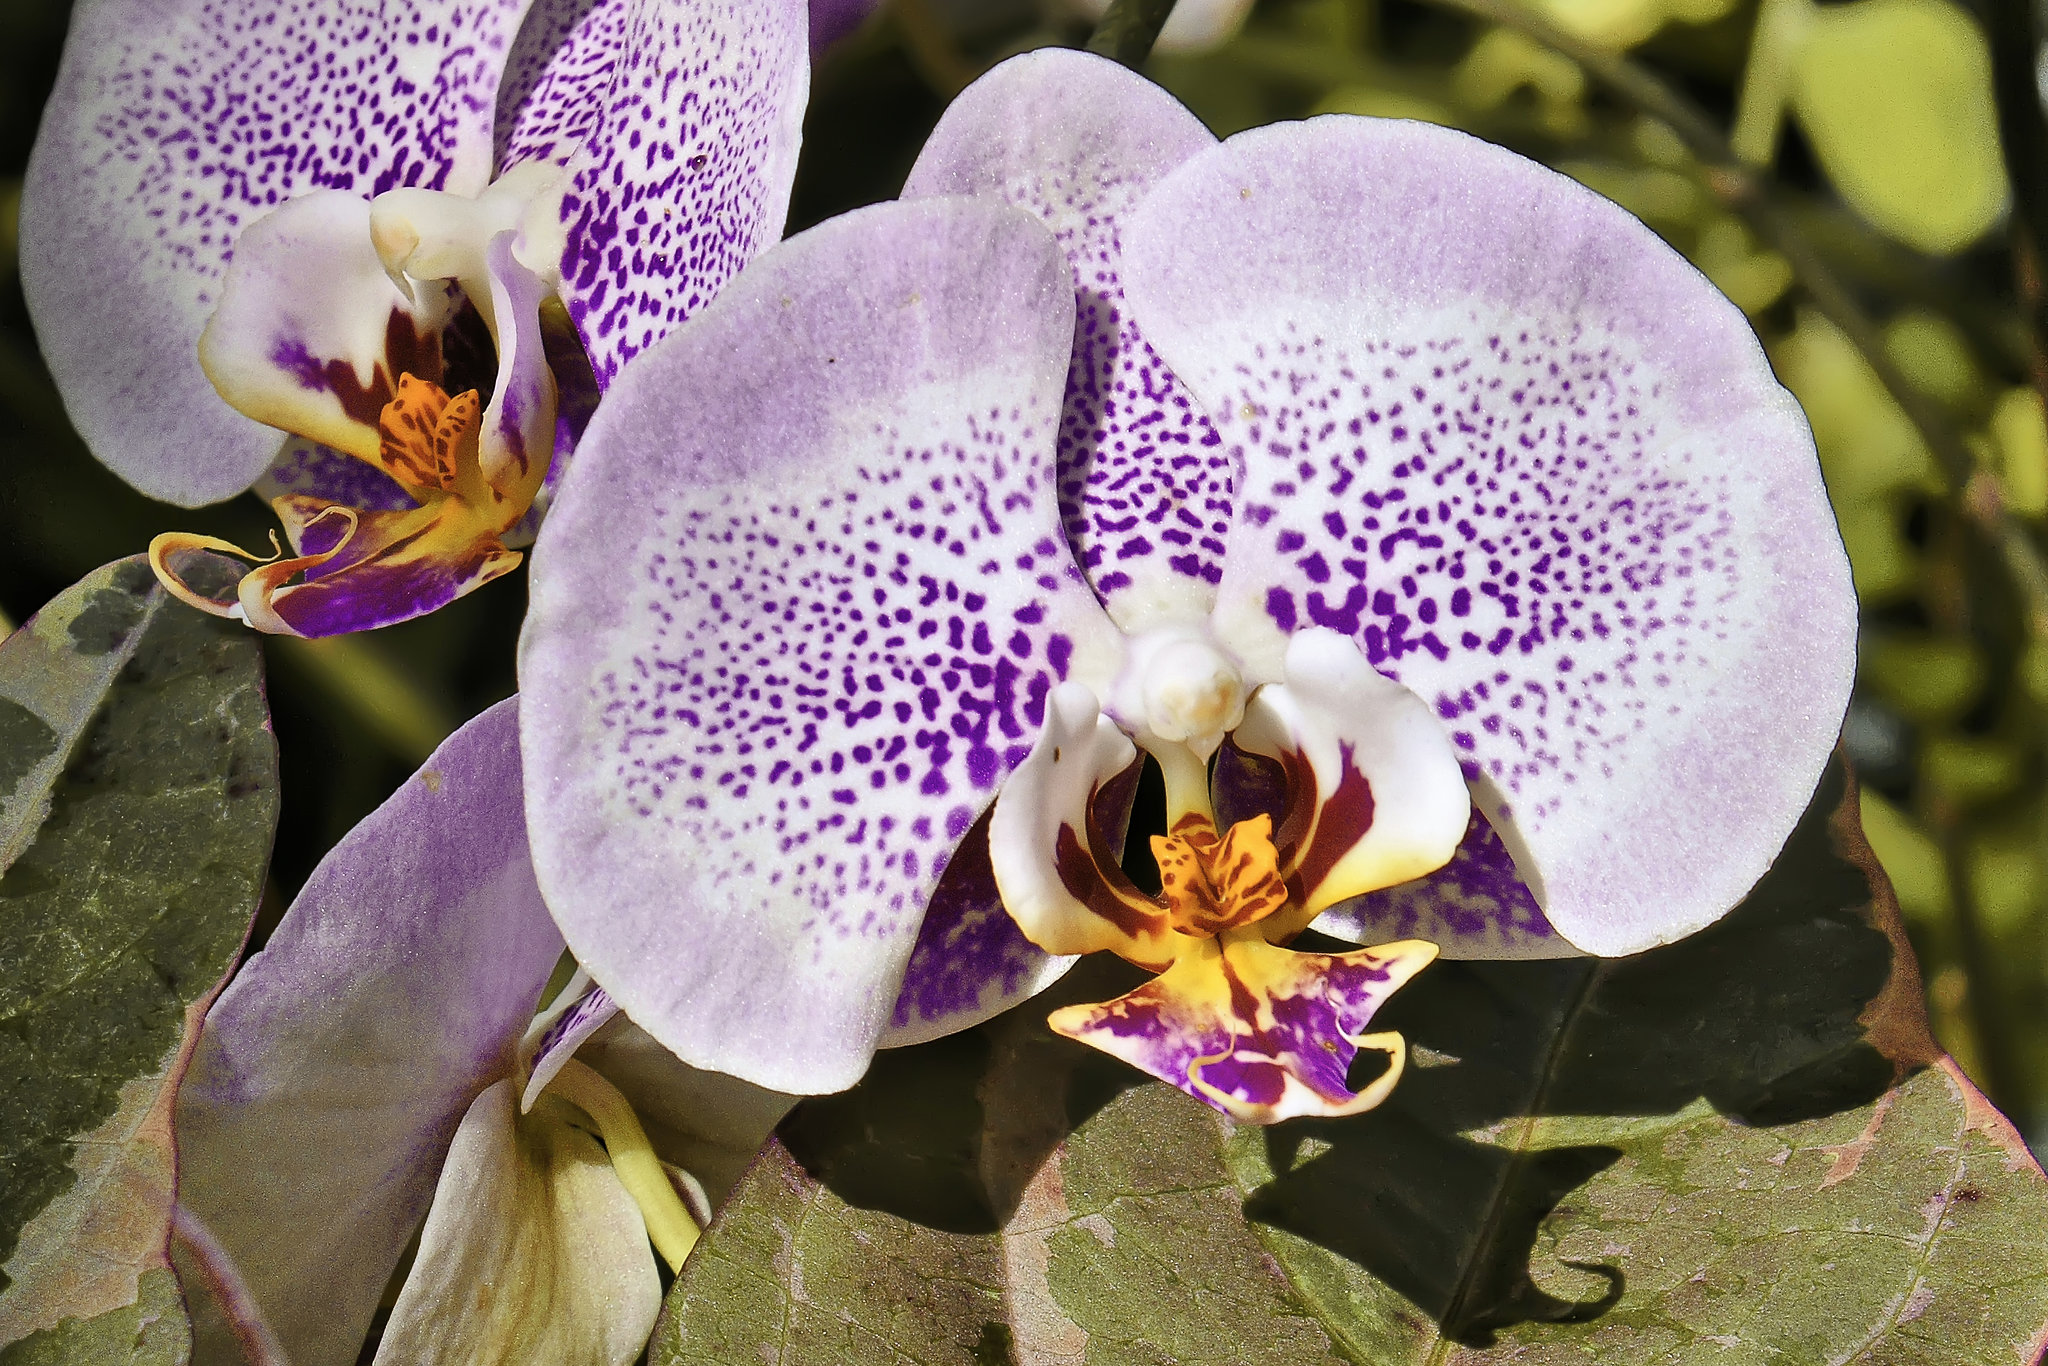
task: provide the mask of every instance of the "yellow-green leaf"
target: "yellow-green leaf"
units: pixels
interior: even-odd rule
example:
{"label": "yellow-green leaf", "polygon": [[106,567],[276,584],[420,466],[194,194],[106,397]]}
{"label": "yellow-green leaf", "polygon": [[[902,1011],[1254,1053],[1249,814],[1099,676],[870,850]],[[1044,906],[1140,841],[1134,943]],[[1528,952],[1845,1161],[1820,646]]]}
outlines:
{"label": "yellow-green leaf", "polygon": [[1407,1035],[1411,1066],[1384,1107],[1352,1118],[1246,1128],[1044,1029],[1049,1006],[1118,989],[1122,965],[1085,964],[1054,992],[972,1032],[881,1057],[858,1089],[802,1103],[729,1202],[676,1283],[648,1356],[654,1366],[974,1366],[1015,1361],[1114,1366],[1405,1366],[1617,1366],[1698,1360],[2034,1362],[2048,1321],[2048,1184],[2014,1133],[1931,1042],[1897,911],[1856,824],[1854,788],[1834,769],[1772,872],[1727,920],[1687,941],[1626,960],[1435,964],[1373,1020]]}
{"label": "yellow-green leaf", "polygon": [[205,1008],[234,961],[258,900],[277,815],[276,756],[265,707],[256,637],[170,600],[139,557],[104,567],[61,596],[0,645],[0,991],[0,1294],[0,1362],[95,1361],[182,1362],[189,1353],[189,1328],[167,1256],[175,1173],[170,1110]]}
{"label": "yellow-green leaf", "polygon": [[1816,153],[1840,193],[1878,228],[1921,250],[1946,254],[1970,245],[1996,222],[2006,203],[2007,191],[1992,96],[1989,46],[1972,16],[1948,0],[1861,0],[1852,4],[1820,7],[1814,12],[1797,60],[1792,103]]}

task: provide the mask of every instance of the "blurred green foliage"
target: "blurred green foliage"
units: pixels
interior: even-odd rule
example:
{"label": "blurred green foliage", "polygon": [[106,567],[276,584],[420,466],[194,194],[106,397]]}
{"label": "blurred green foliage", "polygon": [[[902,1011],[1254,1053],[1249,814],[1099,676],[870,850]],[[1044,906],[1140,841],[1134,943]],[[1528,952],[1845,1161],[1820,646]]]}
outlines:
{"label": "blurred green foliage", "polygon": [[[1897,888],[1925,967],[1938,1032],[1968,1070],[2042,1143],[2048,1129],[2048,578],[2048,448],[2037,355],[2021,296],[2038,288],[2012,246],[1999,119],[2042,114],[1995,106],[1984,15],[1944,0],[1263,0],[1239,35],[1209,52],[1156,54],[1146,69],[1220,133],[1330,111],[1425,119],[1462,128],[1549,163],[1641,216],[1749,314],[1775,367],[1809,412],[1864,606],[1860,678],[1844,741],[1864,783],[1864,820]],[[513,687],[512,654],[525,591],[517,573],[428,619],[330,644],[266,642],[283,764],[284,813],[271,900],[288,897],[328,845],[394,787],[436,738]],[[270,519],[252,498],[191,514],[144,500],[89,460],[37,360],[14,271],[14,211],[35,117],[62,42],[62,0],[9,0],[0,11],[0,450],[0,610],[16,621],[96,565],[140,549],[158,530],[198,530],[260,545]],[[1012,51],[1086,38],[1085,21],[1057,0],[891,0],[869,25],[829,54],[816,71],[791,228],[894,194],[946,99]]]}

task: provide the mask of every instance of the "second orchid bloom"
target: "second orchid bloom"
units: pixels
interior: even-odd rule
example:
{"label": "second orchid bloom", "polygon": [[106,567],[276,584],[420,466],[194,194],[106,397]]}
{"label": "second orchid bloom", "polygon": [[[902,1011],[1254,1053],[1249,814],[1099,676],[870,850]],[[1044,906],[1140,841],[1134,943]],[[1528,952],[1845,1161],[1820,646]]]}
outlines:
{"label": "second orchid bloom", "polygon": [[[1048,50],[1000,66],[947,111],[898,202],[855,212],[767,252],[696,319],[623,371],[587,433],[539,543],[521,662],[525,772],[539,882],[572,950],[632,1018],[685,1060],[796,1093],[850,1086],[875,1048],[959,1029],[1041,989],[1079,953],[1107,948],[1161,975],[1119,1001],[1061,1011],[1053,1023],[1248,1121],[1369,1106],[1399,1074],[1400,1039],[1369,1028],[1378,1003],[1434,955],[1628,954],[1682,936],[1725,914],[1768,866],[1812,790],[1844,710],[1853,666],[1854,601],[1805,424],[1737,311],[1638,222],[1561,177],[1460,133],[1342,116],[1256,130],[1219,144],[1162,91],[1099,58]],[[1166,780],[1161,893],[1146,896],[1118,870],[1141,749]],[[1374,948],[1326,956],[1285,948],[1310,925]],[[1359,1091],[1347,1075],[1360,1046],[1388,1052],[1396,1066]]]}
{"label": "second orchid bloom", "polygon": [[100,459],[148,495],[193,507],[255,487],[271,500],[292,545],[244,577],[235,601],[202,599],[177,578],[177,550],[241,551],[214,538],[169,534],[151,548],[160,578],[190,603],[274,633],[322,636],[377,627],[431,611],[514,567],[591,407],[624,363],[694,311],[783,230],[807,87],[807,17],[801,3],[699,4],[681,0],[369,0],[343,13],[321,4],[90,2],[80,6],[28,174],[22,230],[22,279],[43,347],[76,426]]}

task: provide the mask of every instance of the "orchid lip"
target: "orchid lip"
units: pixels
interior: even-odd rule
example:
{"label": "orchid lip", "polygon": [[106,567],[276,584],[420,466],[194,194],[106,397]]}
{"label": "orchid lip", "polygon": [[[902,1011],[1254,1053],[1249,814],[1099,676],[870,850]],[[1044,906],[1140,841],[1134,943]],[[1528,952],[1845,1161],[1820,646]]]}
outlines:
{"label": "orchid lip", "polygon": [[[1279,679],[1245,699],[1241,674],[1224,652],[1198,632],[1172,626],[1133,641],[1119,690],[1150,705],[1139,741],[1158,761],[1165,781],[1167,833],[1151,837],[1162,889],[1149,897],[1124,877],[1095,827],[1097,800],[1128,762],[1132,741],[1099,708],[1088,688],[1068,683],[1049,699],[1045,731],[998,798],[989,841],[998,887],[1024,934],[1050,953],[1107,949],[1161,976],[1118,1001],[1058,1012],[1054,1029],[1117,1055],[1242,1120],[1268,1122],[1298,1114],[1346,1115],[1378,1103],[1399,1076],[1399,1038],[1364,1032],[1376,1004],[1437,954],[1436,946],[1416,940],[1350,955],[1294,954],[1284,948],[1331,902],[1423,874],[1449,860],[1466,828],[1471,809],[1459,765],[1440,724],[1421,701],[1368,665],[1351,641],[1312,627],[1289,641]],[[1278,807],[1220,826],[1209,768],[1195,746],[1213,752],[1227,735],[1278,764],[1284,787]],[[1361,1046],[1388,1050],[1397,1065],[1371,1088],[1351,1092],[1342,1068]],[[1207,736],[1184,724],[1192,716],[1213,728],[1227,715],[1232,730]]]}
{"label": "orchid lip", "polygon": [[[271,501],[297,553],[255,569],[243,580],[239,610],[188,595],[185,600],[271,633],[318,637],[383,626],[430,612],[516,567],[522,556],[504,541],[532,510],[554,464],[561,387],[552,371],[540,312],[552,295],[547,280],[518,260],[516,222],[549,182],[523,166],[476,199],[425,189],[397,189],[369,204],[336,191],[291,201],[245,232],[228,287],[202,341],[202,361],[223,398],[243,412],[364,465],[361,478],[282,493]],[[496,376],[487,400],[480,388],[449,394],[446,335],[465,315],[480,319],[495,350]],[[172,592],[181,591],[166,557],[177,549],[234,550],[223,543],[175,535],[159,539],[154,562]],[[368,506],[340,501],[367,494]]]}

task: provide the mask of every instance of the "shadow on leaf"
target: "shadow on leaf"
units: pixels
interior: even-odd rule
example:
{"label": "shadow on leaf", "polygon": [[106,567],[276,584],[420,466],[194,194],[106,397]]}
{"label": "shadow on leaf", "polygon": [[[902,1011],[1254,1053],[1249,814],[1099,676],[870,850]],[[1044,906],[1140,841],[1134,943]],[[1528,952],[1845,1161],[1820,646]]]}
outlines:
{"label": "shadow on leaf", "polygon": [[[1896,915],[1854,821],[1855,788],[1837,762],[1773,868],[1742,906],[1714,927],[1671,946],[1623,960],[1439,963],[1393,999],[1374,1022],[1407,1036],[1411,1069],[1386,1105],[1364,1116],[1236,1131],[1223,1140],[1251,1224],[1310,1241],[1401,1293],[1453,1341],[1481,1348],[1514,1323],[1594,1320],[1621,1300],[1622,1270],[1593,1260],[1531,1266],[1545,1222],[1569,1211],[1573,1195],[1622,1156],[1602,1131],[1679,1113],[1700,1100],[1747,1124],[1777,1124],[1834,1114],[1871,1102],[1906,1068],[1930,1058],[1910,959],[1895,959]],[[967,1033],[880,1055],[859,1087],[801,1104],[780,1131],[790,1155],[843,1202],[951,1234],[993,1235],[1007,1226],[1034,1175],[1074,1132],[1144,1077],[1047,1029],[1046,1013],[1065,1002],[1110,999],[1142,978],[1117,960],[1096,958],[1036,1000]],[[1560,1118],[1573,1121],[1565,1138],[1538,1130]],[[1583,1293],[1566,1298],[1543,1286],[1580,1285]]]}
{"label": "shadow on leaf", "polygon": [[1521,1321],[1593,1319],[1617,1302],[1624,1287],[1619,1268],[1572,1263],[1609,1283],[1605,1292],[1581,1303],[1556,1299],[1532,1282],[1530,1259],[1539,1228],[1575,1190],[1620,1156],[1608,1145],[1544,1146],[1533,1142],[1531,1116],[1641,1117],[1673,1114],[1700,1098],[1747,1124],[1775,1124],[1833,1114],[1871,1102],[1892,1083],[1900,1064],[1874,1047],[1864,1024],[1893,979],[1893,947],[1859,836],[1845,839],[1837,814],[1854,806],[1854,787],[1834,762],[1776,864],[1742,905],[1720,923],[1679,943],[1625,959],[1440,963],[1393,1000],[1373,1023],[1402,1031],[1411,1046],[1411,1071],[1384,1107],[1352,1119],[1279,1125],[1264,1134],[1265,1164],[1275,1176],[1246,1200],[1247,1217],[1316,1243],[1384,1281],[1438,1321],[1445,1336],[1470,1347],[1491,1345],[1496,1330]]}
{"label": "shadow on leaf", "polygon": [[1110,999],[1143,981],[1145,974],[1103,954],[1079,963],[1061,982],[1026,1004],[977,1028],[912,1047],[881,1051],[863,1080],[848,1092],[809,1099],[794,1110],[777,1135],[804,1169],[850,1206],[881,1211],[945,1232],[988,1235],[1006,1225],[1031,1178],[1066,1137],[1123,1092],[1148,1080],[1122,1063],[1050,1031],[1044,1018],[1064,1003]]}

